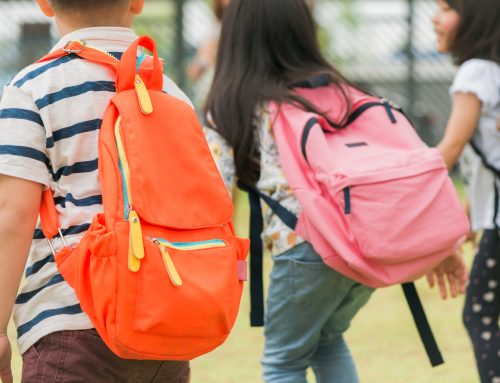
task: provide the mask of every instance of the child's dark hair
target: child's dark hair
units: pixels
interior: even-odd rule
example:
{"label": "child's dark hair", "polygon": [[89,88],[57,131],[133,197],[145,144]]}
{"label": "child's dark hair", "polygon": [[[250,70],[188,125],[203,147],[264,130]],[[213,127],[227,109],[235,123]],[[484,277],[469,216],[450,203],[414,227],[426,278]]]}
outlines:
{"label": "child's dark hair", "polygon": [[100,11],[105,11],[116,8],[120,6],[123,6],[129,2],[129,0],[64,0],[48,0],[54,8],[64,12],[71,12],[78,11],[91,10],[93,14]]}
{"label": "child's dark hair", "polygon": [[[293,93],[293,85],[307,78],[322,75],[338,86],[344,94],[348,113],[349,101],[342,85],[348,83],[322,54],[316,36],[315,25],[309,8],[304,0],[231,0],[225,11],[213,82],[205,107],[205,113],[211,117],[217,130],[228,142],[234,150],[237,177],[243,182],[253,185],[258,181],[260,172],[260,160],[258,140],[256,140],[255,117],[257,108],[270,100],[295,103],[307,110],[316,111],[313,105]],[[330,122],[339,128],[341,122]]]}
{"label": "child's dark hair", "polygon": [[500,5],[498,0],[445,0],[451,7],[457,11],[460,17],[460,21],[457,30],[450,47],[450,51],[454,59],[456,64],[461,64],[467,60],[474,58],[479,58],[491,60],[500,64]]}

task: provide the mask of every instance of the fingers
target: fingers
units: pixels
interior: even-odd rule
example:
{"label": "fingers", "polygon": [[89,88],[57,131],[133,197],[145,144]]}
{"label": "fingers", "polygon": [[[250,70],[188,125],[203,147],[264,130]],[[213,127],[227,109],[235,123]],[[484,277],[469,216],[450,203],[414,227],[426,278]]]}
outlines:
{"label": "fingers", "polygon": [[438,274],[437,277],[437,282],[439,289],[441,298],[444,300],[448,299],[447,298],[447,291],[446,286],[445,279],[443,274]]}
{"label": "fingers", "polygon": [[435,284],[434,274],[433,270],[432,272],[429,272],[426,276],[427,281],[430,288],[433,288]]}
{"label": "fingers", "polygon": [[448,282],[449,289],[451,297],[453,298],[457,297],[458,293],[458,282],[457,277],[452,273],[454,272],[450,272],[446,274],[446,278]]}
{"label": "fingers", "polygon": [[466,288],[466,286],[467,278],[460,278],[459,280],[459,284],[458,289],[459,287],[459,293],[461,294],[465,294]]}
{"label": "fingers", "polygon": [[457,264],[454,271],[454,277],[456,281],[458,291],[463,294],[464,292],[465,294],[466,287],[468,280],[468,269],[462,256],[459,253],[459,256],[455,259],[457,260]]}

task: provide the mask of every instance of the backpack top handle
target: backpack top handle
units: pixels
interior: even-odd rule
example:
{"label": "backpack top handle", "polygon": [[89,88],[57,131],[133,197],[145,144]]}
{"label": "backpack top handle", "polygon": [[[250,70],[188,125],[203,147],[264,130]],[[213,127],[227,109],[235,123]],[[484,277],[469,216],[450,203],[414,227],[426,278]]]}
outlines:
{"label": "backpack top handle", "polygon": [[129,47],[124,53],[118,65],[118,77],[116,83],[117,92],[135,88],[134,82],[136,78],[136,71],[137,51],[140,46],[147,49],[153,53],[153,67],[149,77],[144,78],[144,81],[147,88],[151,90],[162,91],[163,87],[163,65],[158,55],[156,44],[149,36],[141,36],[133,43]]}

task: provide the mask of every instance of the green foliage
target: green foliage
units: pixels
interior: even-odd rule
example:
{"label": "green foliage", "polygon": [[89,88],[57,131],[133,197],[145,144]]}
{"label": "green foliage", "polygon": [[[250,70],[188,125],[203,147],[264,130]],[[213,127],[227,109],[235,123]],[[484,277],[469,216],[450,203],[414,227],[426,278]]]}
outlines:
{"label": "green foliage", "polygon": [[[352,57],[348,57],[340,54],[335,50],[335,40],[339,37],[331,35],[332,29],[332,25],[327,26],[319,26],[318,31],[318,39],[321,47],[326,56],[331,58],[336,66],[339,68],[345,67],[356,58]],[[359,25],[359,18],[356,12],[356,9],[358,0],[336,0],[336,6],[339,11],[339,16],[337,20],[345,29],[349,30],[353,33],[355,33]]]}

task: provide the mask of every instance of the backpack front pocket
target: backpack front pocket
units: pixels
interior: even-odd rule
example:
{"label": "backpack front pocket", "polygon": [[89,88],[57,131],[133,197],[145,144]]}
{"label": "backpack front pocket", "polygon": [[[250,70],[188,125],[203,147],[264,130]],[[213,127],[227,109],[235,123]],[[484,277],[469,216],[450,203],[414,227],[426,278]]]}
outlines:
{"label": "backpack front pocket", "polygon": [[[146,254],[141,263],[136,299],[133,325],[136,330],[156,334],[176,336],[201,337],[219,336],[228,333],[230,329],[228,308],[239,291],[236,260],[234,249],[222,240],[214,239],[192,242],[179,242],[169,241],[163,238],[152,237],[144,241]],[[235,297],[231,297],[230,291],[235,291]]]}
{"label": "backpack front pocket", "polygon": [[[405,262],[452,248],[461,235],[463,215],[452,183],[443,169],[430,169],[430,170],[397,178],[384,178],[364,183],[353,183],[344,187],[336,193],[336,198],[363,257],[384,264],[395,264]],[[450,200],[454,196],[456,209],[450,209]]]}

